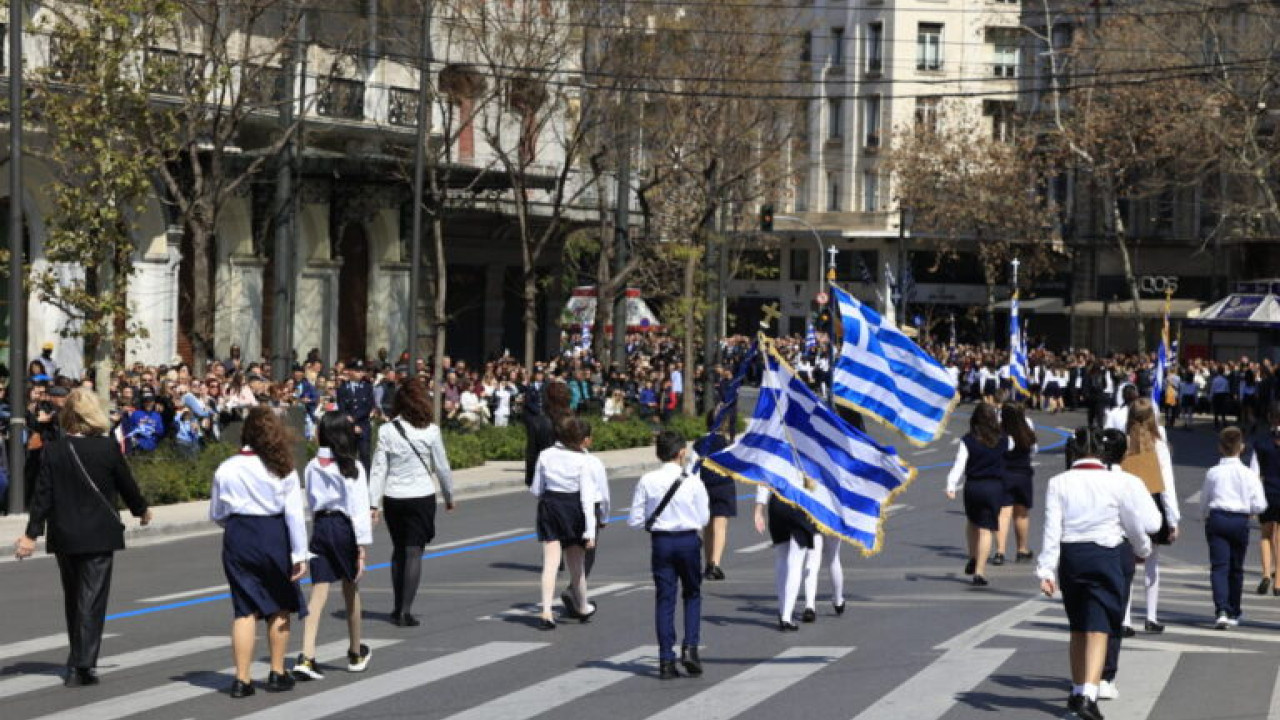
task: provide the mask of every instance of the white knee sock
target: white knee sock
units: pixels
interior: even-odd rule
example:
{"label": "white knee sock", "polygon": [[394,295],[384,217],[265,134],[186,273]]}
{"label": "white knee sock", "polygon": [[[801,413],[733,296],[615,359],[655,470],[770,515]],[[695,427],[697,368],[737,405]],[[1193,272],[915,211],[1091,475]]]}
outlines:
{"label": "white knee sock", "polygon": [[783,545],[776,546],[777,558],[775,565],[777,574],[777,581],[779,593],[779,614],[782,619],[790,621],[793,615],[796,599],[801,587],[804,562],[804,556],[806,549],[798,545],[793,539]]}
{"label": "white knee sock", "polygon": [[1158,550],[1153,548],[1151,555],[1146,560],[1145,574],[1146,596],[1146,619],[1151,622],[1158,622],[1159,571]]}
{"label": "white knee sock", "polygon": [[841,605],[844,601],[844,583],[843,570],[840,557],[841,541],[833,538],[825,540],[822,552],[822,565],[828,568],[832,584],[832,600],[834,604]]}
{"label": "white knee sock", "polygon": [[816,602],[818,579],[821,567],[821,560],[824,538],[819,535],[814,535],[814,548],[804,550],[804,567],[803,576],[804,608],[809,609],[816,607]]}

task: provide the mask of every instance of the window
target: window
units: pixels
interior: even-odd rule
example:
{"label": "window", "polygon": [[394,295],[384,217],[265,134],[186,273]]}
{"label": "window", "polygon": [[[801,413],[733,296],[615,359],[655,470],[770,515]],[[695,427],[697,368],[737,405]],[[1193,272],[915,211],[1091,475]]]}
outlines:
{"label": "window", "polygon": [[942,44],[943,25],[936,23],[919,23],[917,41],[917,70],[934,71],[941,70],[943,65]]}
{"label": "window", "polygon": [[842,99],[836,98],[828,99],[828,139],[837,139],[841,138],[843,133],[842,122]]}
{"label": "window", "polygon": [[916,97],[915,112],[915,120],[917,129],[927,130],[929,132],[937,132],[940,106],[940,98],[936,96]]}
{"label": "window", "polygon": [[839,212],[841,209],[841,193],[838,173],[833,172],[828,174],[828,187],[827,212]]}
{"label": "window", "polygon": [[880,133],[881,113],[881,95],[871,95],[864,99],[864,110],[865,146],[869,148],[878,148],[881,143]]}
{"label": "window", "polygon": [[1175,193],[1168,188],[1160,192],[1156,199],[1154,223],[1156,231],[1162,233],[1172,232],[1175,212]]}
{"label": "window", "polygon": [[985,100],[983,104],[983,114],[992,118],[992,136],[994,140],[1004,142],[1011,142],[1015,135],[1015,101]]}
{"label": "window", "polygon": [[844,65],[844,27],[831,28],[831,40],[832,44],[831,55],[831,64],[838,67]]}
{"label": "window", "polygon": [[359,81],[331,76],[323,86],[316,104],[316,111],[319,116],[356,120],[364,119],[364,109],[365,84]]}
{"label": "window", "polygon": [[1018,76],[1018,69],[1020,57],[1018,34],[1003,29],[988,29],[988,39],[994,45],[993,76],[1003,78],[1014,78]]}
{"label": "window", "polygon": [[874,171],[865,171],[863,175],[863,209],[867,212],[875,212],[880,210],[880,179],[879,174]]}
{"label": "window", "polygon": [[836,280],[842,282],[858,282],[876,285],[878,258],[877,251],[841,249],[836,258]]}
{"label": "window", "polygon": [[418,90],[398,87],[392,87],[389,91],[389,101],[388,120],[389,124],[401,127],[416,127],[418,120],[419,101],[420,97]]}
{"label": "window", "polygon": [[866,73],[880,73],[883,68],[883,25],[880,21],[868,24],[866,56],[867,58]]}
{"label": "window", "polygon": [[789,279],[793,281],[808,281],[810,276],[809,250],[801,248],[794,248],[790,250],[790,272]]}
{"label": "window", "polygon": [[812,55],[812,32],[805,32],[801,41],[801,54],[800,58],[802,62],[807,62],[811,61]]}

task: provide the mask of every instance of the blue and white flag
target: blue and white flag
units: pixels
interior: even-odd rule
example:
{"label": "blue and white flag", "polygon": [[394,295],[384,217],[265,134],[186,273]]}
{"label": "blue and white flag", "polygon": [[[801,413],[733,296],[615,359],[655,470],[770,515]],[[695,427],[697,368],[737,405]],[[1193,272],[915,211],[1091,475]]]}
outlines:
{"label": "blue and white flag", "polygon": [[818,344],[815,328],[811,318],[807,324],[804,346],[805,353],[811,355],[817,350]]}
{"label": "blue and white flag", "polygon": [[1170,340],[1169,309],[1171,302],[1171,294],[1166,299],[1161,339],[1157,354],[1157,358],[1152,387],[1152,402],[1157,409],[1163,406],[1163,397],[1170,361]]}
{"label": "blue and white flag", "polygon": [[744,434],[731,447],[711,455],[705,462],[708,468],[723,475],[769,488],[779,499],[803,511],[821,531],[860,546],[865,556],[879,552],[883,542],[884,509],[915,477],[916,470],[901,460],[893,448],[879,445],[867,435],[847,424],[829,407],[820,401],[772,347],[765,354],[765,372],[754,414]]}
{"label": "blue and white flag", "polygon": [[959,400],[954,380],[941,364],[892,325],[884,322],[879,314],[833,284],[831,291],[840,313],[843,340],[834,371],[833,397],[835,401],[858,410],[902,433],[911,444],[922,446],[938,438],[943,431],[950,413]]}
{"label": "blue and white flag", "polygon": [[1020,397],[1029,395],[1029,384],[1027,378],[1027,363],[1025,339],[1019,328],[1018,305],[1018,291],[1014,290],[1011,300],[1009,354],[1009,377],[1016,396]]}
{"label": "blue and white flag", "polygon": [[592,344],[592,328],[591,324],[584,324],[582,327],[582,331],[580,343],[580,347],[585,350],[590,349]]}

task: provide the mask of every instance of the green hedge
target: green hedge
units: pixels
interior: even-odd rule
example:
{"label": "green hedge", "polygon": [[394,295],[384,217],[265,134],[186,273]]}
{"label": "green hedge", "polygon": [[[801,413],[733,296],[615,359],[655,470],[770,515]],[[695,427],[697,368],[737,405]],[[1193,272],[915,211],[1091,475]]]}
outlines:
{"label": "green hedge", "polygon": [[[157,505],[178,503],[209,498],[212,476],[218,465],[237,451],[233,445],[215,443],[205,448],[194,458],[186,457],[170,444],[163,445],[153,453],[130,456],[129,460],[136,480],[148,501]],[[501,428],[488,426],[472,432],[445,431],[444,440],[451,467],[456,470],[477,467],[488,461],[518,461],[524,458],[526,435],[523,424]],[[591,417],[594,452],[650,446],[660,425],[637,419],[605,423],[598,417]],[[693,441],[706,431],[703,418],[675,414],[666,425]],[[308,446],[308,456],[314,455],[314,446]],[[376,443],[376,427],[372,441]]]}

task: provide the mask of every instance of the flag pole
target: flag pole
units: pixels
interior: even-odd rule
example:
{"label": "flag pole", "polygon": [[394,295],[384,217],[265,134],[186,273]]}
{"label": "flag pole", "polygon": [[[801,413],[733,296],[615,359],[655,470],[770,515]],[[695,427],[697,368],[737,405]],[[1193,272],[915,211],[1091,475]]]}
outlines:
{"label": "flag pole", "polygon": [[825,392],[825,399],[829,405],[834,406],[834,397],[833,393],[834,381],[836,331],[837,313],[834,307],[834,299],[831,288],[836,278],[836,264],[839,251],[833,243],[828,247],[829,263],[825,276],[825,281],[822,286],[825,295],[829,321],[828,330],[828,365]]}

